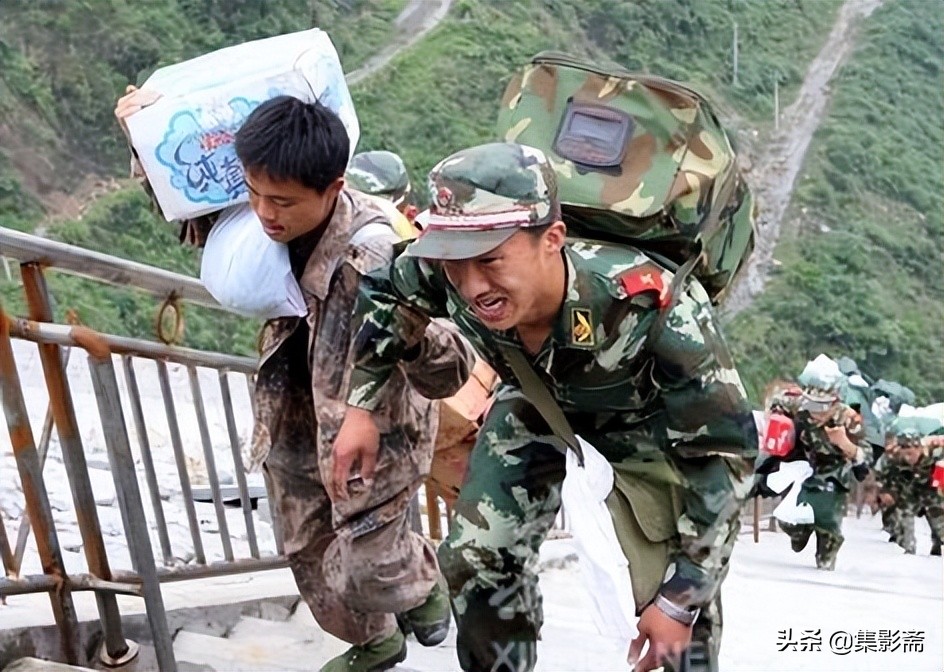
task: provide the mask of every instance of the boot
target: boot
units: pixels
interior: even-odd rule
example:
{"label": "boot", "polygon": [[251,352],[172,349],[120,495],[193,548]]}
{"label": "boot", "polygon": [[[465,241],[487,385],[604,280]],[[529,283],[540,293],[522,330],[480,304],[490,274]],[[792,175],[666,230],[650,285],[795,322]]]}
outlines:
{"label": "boot", "polygon": [[400,630],[396,630],[392,635],[378,642],[353,646],[343,654],[327,662],[320,668],[320,672],[382,672],[391,669],[407,658],[407,647],[405,638]]}
{"label": "boot", "polygon": [[942,550],[941,541],[936,541],[932,543],[930,551],[930,556],[942,556]]}
{"label": "boot", "polygon": [[834,571],[835,568],[836,558],[835,556],[828,558],[817,556],[816,559],[816,567],[819,569],[829,571]]}
{"label": "boot", "polygon": [[395,616],[398,627],[402,633],[405,637],[412,633],[412,627],[409,621],[404,614],[396,614]]}
{"label": "boot", "polygon": [[830,571],[834,570],[838,552],[843,540],[830,534],[822,533],[817,533],[816,556],[816,565],[818,569]]}
{"label": "boot", "polygon": [[797,526],[791,530],[790,534],[791,540],[791,548],[796,553],[803,551],[807,545],[813,532],[812,526]]}
{"label": "boot", "polygon": [[440,577],[423,604],[399,616],[411,630],[420,644],[428,647],[435,646],[444,641],[448,633],[451,620],[451,607],[447,588],[444,579]]}

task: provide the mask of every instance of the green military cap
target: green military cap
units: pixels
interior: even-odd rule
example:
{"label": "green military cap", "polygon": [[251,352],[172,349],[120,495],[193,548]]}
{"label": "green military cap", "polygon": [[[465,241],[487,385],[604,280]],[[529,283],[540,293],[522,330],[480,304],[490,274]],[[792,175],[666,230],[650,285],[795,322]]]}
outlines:
{"label": "green military cap", "polygon": [[800,408],[812,412],[824,412],[839,405],[841,401],[838,390],[838,381],[835,387],[827,384],[815,385],[806,385],[802,387],[801,395]]}
{"label": "green military cap", "polygon": [[922,435],[917,430],[909,428],[904,429],[898,429],[895,436],[896,442],[900,448],[917,447],[922,447]]}
{"label": "green military cap", "polygon": [[440,161],[429,174],[428,180],[431,202],[429,209],[417,216],[417,223],[423,229],[419,238],[407,248],[407,253],[419,257],[439,259],[469,259],[489,252],[502,244],[522,228],[544,226],[560,219],[555,172],[542,151],[531,147],[512,143],[491,143],[462,150]]}
{"label": "green military cap", "polygon": [[361,192],[386,198],[399,206],[410,193],[411,186],[407,170],[401,158],[393,152],[379,150],[358,153],[352,158],[345,175],[346,182],[351,187]]}

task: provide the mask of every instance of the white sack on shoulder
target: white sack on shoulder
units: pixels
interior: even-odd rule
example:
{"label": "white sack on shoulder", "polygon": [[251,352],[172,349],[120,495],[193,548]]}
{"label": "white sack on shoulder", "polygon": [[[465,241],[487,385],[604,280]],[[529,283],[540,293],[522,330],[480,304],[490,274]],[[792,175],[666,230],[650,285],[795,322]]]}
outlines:
{"label": "white sack on shoulder", "polygon": [[248,205],[237,205],[224,210],[210,232],[203,251],[200,278],[210,294],[223,306],[242,315],[266,319],[289,316],[306,316],[307,308],[300,288],[292,273],[287,246],[272,240],[266,235],[258,218]]}

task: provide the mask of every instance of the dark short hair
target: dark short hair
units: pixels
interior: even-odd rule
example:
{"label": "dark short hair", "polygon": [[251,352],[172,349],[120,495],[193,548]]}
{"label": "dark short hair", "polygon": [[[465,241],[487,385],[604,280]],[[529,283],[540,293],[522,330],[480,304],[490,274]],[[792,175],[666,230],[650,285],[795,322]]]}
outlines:
{"label": "dark short hair", "polygon": [[309,103],[290,96],[280,96],[262,103],[248,117],[236,134],[235,145],[237,155],[246,171],[262,170],[272,179],[280,181],[295,181],[322,194],[337,179],[343,176],[349,159],[349,137],[339,117],[332,111],[317,101]]}
{"label": "dark short hair", "polygon": [[535,241],[541,238],[554,222],[559,220],[553,220],[555,221],[535,226],[525,227],[521,227],[520,230],[525,232]]}

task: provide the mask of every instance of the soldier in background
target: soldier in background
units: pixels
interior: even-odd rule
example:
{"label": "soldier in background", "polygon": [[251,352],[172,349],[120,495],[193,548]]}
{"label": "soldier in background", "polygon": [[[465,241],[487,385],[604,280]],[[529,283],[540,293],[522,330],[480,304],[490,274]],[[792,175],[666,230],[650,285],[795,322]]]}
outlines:
{"label": "soldier in background", "polygon": [[771,411],[785,414],[793,419],[796,433],[795,447],[782,461],[807,460],[813,469],[813,474],[803,482],[798,502],[809,504],[814,512],[814,523],[797,525],[781,522],[781,527],[791,538],[791,547],[797,554],[805,548],[814,532],[816,537],[816,565],[818,569],[833,570],[839,550],[844,540],[841,527],[853,478],[862,481],[868,473],[871,447],[866,441],[861,416],[841,402],[837,388],[808,386],[801,388],[791,388],[775,396],[768,404]]}
{"label": "soldier in background", "polygon": [[382,197],[392,202],[401,212],[408,206],[411,193],[411,182],[405,165],[401,157],[391,151],[376,150],[357,153],[353,156],[345,174],[345,179],[349,187],[370,195]]}
{"label": "soldier in background", "polygon": [[879,498],[885,510],[890,511],[889,520],[897,544],[908,554],[916,554],[915,525],[915,516],[925,515],[932,532],[932,544],[931,555],[941,555],[940,537],[944,531],[944,495],[941,490],[932,487],[931,480],[935,464],[944,457],[944,443],[930,437],[926,445],[919,433],[913,430],[906,429],[895,432],[895,450],[886,452],[876,465],[876,471],[881,487]]}
{"label": "soldier in background", "polygon": [[[450,317],[504,381],[481,429],[455,509],[454,526],[438,553],[449,583],[458,625],[457,649],[462,670],[478,672],[531,671],[536,663],[536,643],[543,620],[535,566],[538,551],[560,507],[568,427],[593,444],[612,465],[618,485],[607,500],[621,545],[629,561],[641,635],[630,646],[629,657],[638,672],[675,664],[692,641],[698,655],[689,659],[690,670],[716,670],[721,630],[719,591],[739,528],[738,513],[748,490],[758,439],[751,410],[703,287],[694,279],[680,286],[673,301],[666,297],[674,275],[635,247],[566,239],[553,168],[540,150],[511,143],[495,143],[467,149],[441,161],[428,176],[432,203],[422,235],[388,269],[380,267],[364,281],[357,314],[362,322],[348,414],[334,447],[369,457],[376,448],[370,414],[398,361],[409,353],[433,318]],[[562,422],[548,420],[556,407]]]}
{"label": "soldier in background", "polygon": [[[890,497],[881,498],[882,488],[879,478],[879,470],[880,466],[885,479],[894,478],[892,474],[900,469],[900,462],[894,458],[898,448],[895,430],[890,430],[886,432],[884,451],[877,461],[873,473],[875,485],[875,506],[880,512],[883,531],[889,534],[888,543],[896,543],[899,535],[900,520],[898,516],[897,506]],[[871,513],[875,514],[875,508]]]}

